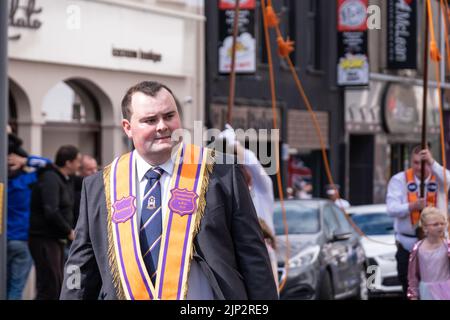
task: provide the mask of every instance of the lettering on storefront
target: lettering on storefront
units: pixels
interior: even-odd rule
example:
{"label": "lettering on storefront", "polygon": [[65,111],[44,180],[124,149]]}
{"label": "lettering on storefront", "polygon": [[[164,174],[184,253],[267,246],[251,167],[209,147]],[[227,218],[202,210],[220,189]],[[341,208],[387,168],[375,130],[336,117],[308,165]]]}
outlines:
{"label": "lettering on storefront", "polygon": [[395,25],[394,38],[395,36],[395,55],[397,60],[403,62],[407,60],[407,42],[406,38],[410,36],[410,32],[407,30],[410,24],[409,19],[410,21],[410,13],[412,10],[409,6],[405,4],[399,3],[396,7],[397,22]]}
{"label": "lettering on storefront", "polygon": [[396,0],[387,0],[387,45],[388,69],[415,69],[417,62],[417,6],[416,1]]}
{"label": "lettering on storefront", "polygon": [[[27,2],[19,0],[10,0],[9,22],[9,26],[12,27],[30,29],[38,29],[42,26],[42,22],[36,18],[36,15],[42,13],[42,8],[37,8],[36,1],[34,0],[28,0]],[[8,36],[8,40],[19,40],[22,34],[18,33],[13,35]]]}
{"label": "lettering on storefront", "polygon": [[134,58],[135,59],[150,60],[156,63],[156,62],[160,62],[162,59],[162,54],[156,53],[152,51],[148,51],[148,52],[140,50],[135,50],[123,49],[113,48],[112,51],[112,55],[116,57]]}

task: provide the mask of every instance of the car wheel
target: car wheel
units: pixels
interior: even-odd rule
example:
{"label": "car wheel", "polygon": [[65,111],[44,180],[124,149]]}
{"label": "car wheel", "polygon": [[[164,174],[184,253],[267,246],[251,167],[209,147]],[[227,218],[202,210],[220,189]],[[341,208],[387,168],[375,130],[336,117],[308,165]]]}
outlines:
{"label": "car wheel", "polygon": [[366,272],[364,268],[365,267],[363,267],[360,272],[360,280],[359,291],[356,297],[359,300],[368,300],[369,296],[369,291],[367,287],[367,281]]}
{"label": "car wheel", "polygon": [[317,299],[320,300],[334,300],[334,291],[330,273],[327,271],[325,271],[318,291]]}

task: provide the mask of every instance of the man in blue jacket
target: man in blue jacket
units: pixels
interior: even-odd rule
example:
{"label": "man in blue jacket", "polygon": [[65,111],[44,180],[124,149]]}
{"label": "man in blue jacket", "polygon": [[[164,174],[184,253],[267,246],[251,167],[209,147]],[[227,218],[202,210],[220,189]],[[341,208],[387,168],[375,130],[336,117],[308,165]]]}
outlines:
{"label": "man in blue jacket", "polygon": [[24,287],[33,262],[28,247],[28,236],[30,209],[31,189],[31,185],[37,181],[37,171],[29,172],[24,170],[26,166],[36,168],[44,167],[51,162],[48,159],[34,156],[28,156],[26,152],[21,148],[21,139],[11,133],[8,136],[9,143],[8,154],[8,201],[7,232],[7,299],[12,300],[21,299]]}

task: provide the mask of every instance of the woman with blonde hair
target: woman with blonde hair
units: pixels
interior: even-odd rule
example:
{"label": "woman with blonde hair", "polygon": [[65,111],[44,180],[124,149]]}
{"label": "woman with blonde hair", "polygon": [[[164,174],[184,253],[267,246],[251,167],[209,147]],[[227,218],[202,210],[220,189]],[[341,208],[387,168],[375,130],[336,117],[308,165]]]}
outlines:
{"label": "woman with blonde hair", "polygon": [[407,297],[411,300],[450,300],[450,243],[445,237],[447,225],[447,214],[434,207],[427,207],[422,211],[420,219],[420,225],[425,235],[424,239],[417,242],[414,246],[409,258],[408,281],[408,288]]}

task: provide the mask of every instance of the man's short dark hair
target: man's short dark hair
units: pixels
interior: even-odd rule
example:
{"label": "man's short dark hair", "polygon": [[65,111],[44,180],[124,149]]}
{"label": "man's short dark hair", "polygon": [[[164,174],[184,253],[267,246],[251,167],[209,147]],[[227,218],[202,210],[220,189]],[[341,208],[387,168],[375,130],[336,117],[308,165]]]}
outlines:
{"label": "man's short dark hair", "polygon": [[[423,149],[421,144],[417,144],[419,145],[415,145],[412,149],[411,153],[412,155],[417,154],[419,154],[422,149]],[[431,148],[431,144],[429,141],[427,144],[427,148],[429,149]]]}
{"label": "man's short dark hair", "polygon": [[55,159],[55,165],[59,167],[64,167],[67,161],[71,161],[75,160],[80,152],[78,148],[72,145],[64,145],[59,148],[56,154]]}
{"label": "man's short dark hair", "polygon": [[8,155],[13,153],[18,155],[22,157],[28,157],[28,153],[22,148],[22,141],[18,136],[13,133],[9,133],[8,136]]}
{"label": "man's short dark hair", "polygon": [[128,89],[124,97],[123,97],[121,105],[123,118],[129,120],[131,119],[132,112],[131,107],[131,102],[133,94],[137,92],[140,92],[148,96],[155,97],[161,89],[165,89],[171,94],[175,101],[178,112],[181,114],[181,110],[180,105],[178,100],[170,89],[165,85],[161,83],[154,81],[144,81],[135,85]]}

